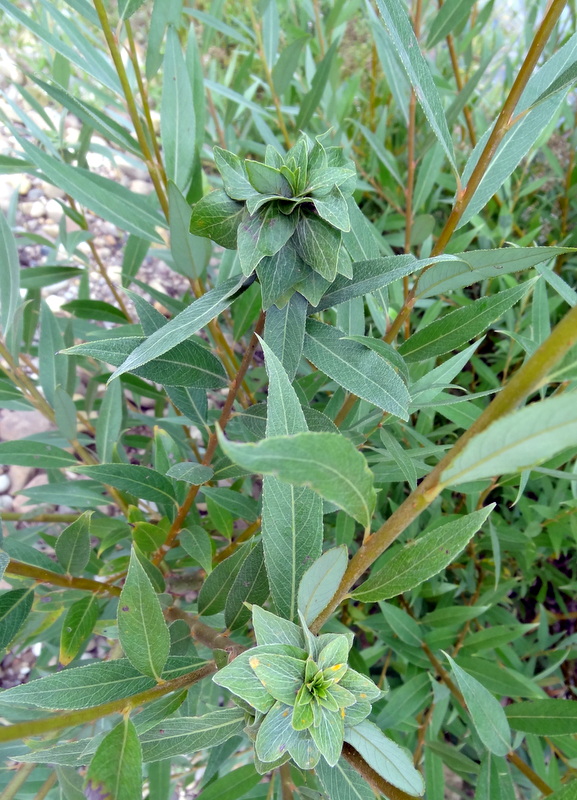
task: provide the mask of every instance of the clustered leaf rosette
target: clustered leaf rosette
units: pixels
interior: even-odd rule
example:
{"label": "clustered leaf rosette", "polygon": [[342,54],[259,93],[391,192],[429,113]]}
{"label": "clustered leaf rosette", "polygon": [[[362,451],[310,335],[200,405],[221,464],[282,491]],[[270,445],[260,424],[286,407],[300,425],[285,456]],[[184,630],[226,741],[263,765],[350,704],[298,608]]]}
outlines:
{"label": "clustered leaf rosette", "polygon": [[340,634],[312,635],[301,616],[302,628],[255,605],[253,609],[253,623],[257,645],[238,656],[212,678],[217,684],[229,690],[238,704],[254,716],[254,720],[245,730],[254,742],[257,769],[263,774],[291,759],[302,769],[313,769],[322,756],[330,766],[335,766],[341,754],[346,729],[358,725],[369,715],[372,703],[382,695],[381,691],[370,679],[350,668],[347,662],[353,636]]}
{"label": "clustered leaf rosette", "polygon": [[223,180],[223,188],[209,193],[194,206],[190,226],[191,233],[210,238],[225,248],[237,249],[242,272],[249,277],[255,270],[261,286],[264,308],[274,304],[282,307],[296,290],[315,306],[338,274],[352,279],[352,261],[343,243],[342,233],[351,230],[348,199],[356,187],[356,170],[353,162],[344,155],[341,147],[323,145],[326,134],[313,142],[303,134],[284,157],[271,144],[266,147],[264,163],[248,159],[243,160],[234,154],[218,147],[214,148],[215,162]]}

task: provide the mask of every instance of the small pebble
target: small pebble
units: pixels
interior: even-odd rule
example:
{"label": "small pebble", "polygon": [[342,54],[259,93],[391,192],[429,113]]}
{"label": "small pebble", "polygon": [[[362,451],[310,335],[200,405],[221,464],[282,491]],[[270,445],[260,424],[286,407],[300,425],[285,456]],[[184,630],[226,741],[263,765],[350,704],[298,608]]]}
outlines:
{"label": "small pebble", "polygon": [[10,483],[11,485],[10,479],[8,474],[0,474],[0,494],[6,493],[10,488]]}

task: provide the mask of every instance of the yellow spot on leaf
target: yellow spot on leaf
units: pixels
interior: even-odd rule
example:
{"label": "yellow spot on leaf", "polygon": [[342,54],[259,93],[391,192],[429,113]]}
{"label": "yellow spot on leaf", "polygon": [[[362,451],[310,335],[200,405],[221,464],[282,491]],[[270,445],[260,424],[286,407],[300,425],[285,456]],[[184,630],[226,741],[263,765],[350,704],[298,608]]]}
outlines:
{"label": "yellow spot on leaf", "polygon": [[336,671],[341,669],[343,665],[341,664],[337,664],[330,668],[332,671]]}
{"label": "yellow spot on leaf", "polygon": [[364,699],[368,696],[364,693],[361,693],[360,696],[360,698]]}
{"label": "yellow spot on leaf", "polygon": [[344,720],[345,714],[345,709],[343,708],[341,708],[341,716]]}
{"label": "yellow spot on leaf", "polygon": [[252,669],[253,668],[254,669],[260,665],[260,661],[257,657],[253,657],[249,659],[249,663]]}
{"label": "yellow spot on leaf", "polygon": [[289,713],[289,711],[284,711],[282,715],[283,717],[287,717]]}

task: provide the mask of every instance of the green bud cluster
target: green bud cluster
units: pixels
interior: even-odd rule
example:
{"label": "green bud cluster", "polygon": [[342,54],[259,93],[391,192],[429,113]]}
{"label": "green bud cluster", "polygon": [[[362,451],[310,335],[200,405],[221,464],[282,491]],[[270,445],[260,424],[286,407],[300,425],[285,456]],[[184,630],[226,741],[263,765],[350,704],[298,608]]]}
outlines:
{"label": "green bud cluster", "polygon": [[381,696],[381,692],[371,680],[347,666],[353,636],[344,634],[324,634],[314,637],[301,617],[301,627],[253,605],[253,623],[257,646],[241,654],[214,676],[213,681],[232,692],[235,700],[251,714],[251,722],[246,730],[254,742],[257,768],[263,773],[291,759],[302,769],[313,769],[322,756],[331,767],[339,760],[347,730],[361,723],[371,712],[371,703]]}
{"label": "green bud cluster", "polygon": [[284,157],[270,144],[266,148],[264,163],[248,159],[243,160],[231,152],[215,147],[215,162],[223,180],[223,189],[211,192],[199,201],[193,209],[190,227],[191,234],[210,238],[227,249],[237,249],[241,268],[246,277],[255,272],[261,285],[264,309],[273,304],[282,307],[296,290],[315,306],[338,274],[352,279],[352,262],[341,235],[350,230],[349,204],[356,185],[355,164],[343,154],[342,148],[323,144],[326,134],[313,141],[303,134]]}

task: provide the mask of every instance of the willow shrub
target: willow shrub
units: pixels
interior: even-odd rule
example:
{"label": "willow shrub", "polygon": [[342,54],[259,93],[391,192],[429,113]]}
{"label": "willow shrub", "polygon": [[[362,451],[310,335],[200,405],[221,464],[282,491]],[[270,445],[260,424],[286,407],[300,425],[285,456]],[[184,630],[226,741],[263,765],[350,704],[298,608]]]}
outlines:
{"label": "willow shrub", "polygon": [[[13,228],[15,205],[1,218],[0,305],[0,407],[45,414],[50,431],[0,445],[0,462],[46,470],[48,484],[22,490],[36,510],[3,513],[0,640],[17,655],[35,645],[32,673],[0,694],[0,740],[10,768],[1,774],[2,798],[170,799],[191,789],[202,798],[329,798],[333,800],[444,798],[445,785],[475,800],[575,796],[576,732],[574,603],[577,295],[571,285],[575,269],[574,82],[577,60],[574,12],[561,0],[528,3],[527,17],[500,25],[500,3],[377,1],[377,8],[357,2],[206,4],[133,0],[20,4],[0,0],[16,41],[37,42],[37,56],[5,123],[16,146],[0,158],[3,173],[28,173],[61,189],[63,212],[80,230],[72,234],[63,223],[55,240]],[[145,198],[87,167],[91,153],[149,170],[152,194]],[[114,224],[125,240],[119,284],[90,233],[97,215]],[[137,277],[147,254],[163,262],[190,287],[181,297]],[[55,283],[74,278],[79,296],[55,314],[44,299]],[[46,263],[19,269],[17,245],[45,246]],[[95,299],[88,272],[97,268],[112,300]],[[81,125],[77,142],[68,142],[65,122],[71,114]]]}

